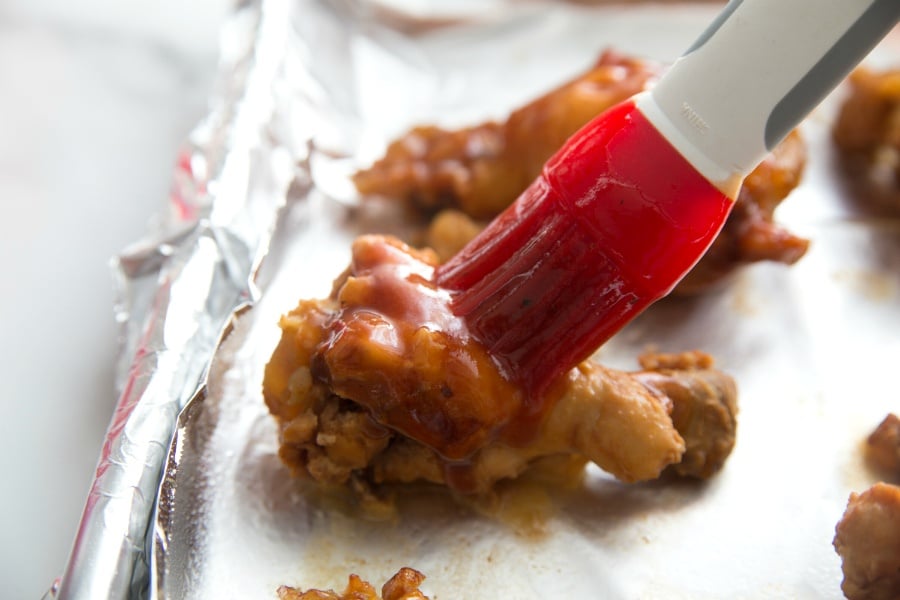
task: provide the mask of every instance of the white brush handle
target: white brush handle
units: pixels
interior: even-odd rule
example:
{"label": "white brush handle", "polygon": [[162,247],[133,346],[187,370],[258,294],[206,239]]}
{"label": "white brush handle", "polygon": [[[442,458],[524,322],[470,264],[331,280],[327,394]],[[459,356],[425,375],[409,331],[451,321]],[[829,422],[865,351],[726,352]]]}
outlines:
{"label": "white brush handle", "polygon": [[744,176],[831,91],[900,20],[900,0],[731,0],[715,21],[649,92],[638,98],[637,107],[698,170],[733,199]]}

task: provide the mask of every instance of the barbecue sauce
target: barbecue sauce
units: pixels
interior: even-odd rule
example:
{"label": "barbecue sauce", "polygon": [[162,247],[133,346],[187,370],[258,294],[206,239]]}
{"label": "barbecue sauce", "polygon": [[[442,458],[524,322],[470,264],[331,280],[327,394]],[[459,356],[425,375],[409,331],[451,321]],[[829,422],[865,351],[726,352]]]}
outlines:
{"label": "barbecue sauce", "polygon": [[445,462],[447,479],[458,488],[465,489],[467,458],[494,440],[515,445],[525,444],[534,435],[547,402],[531,397],[519,383],[508,378],[478,340],[470,334],[465,322],[451,310],[451,294],[434,283],[435,258],[431,253],[415,251],[393,238],[365,235],[355,241],[350,269],[335,291],[336,309],[313,356],[313,373],[335,393],[366,408],[375,422],[432,448]]}

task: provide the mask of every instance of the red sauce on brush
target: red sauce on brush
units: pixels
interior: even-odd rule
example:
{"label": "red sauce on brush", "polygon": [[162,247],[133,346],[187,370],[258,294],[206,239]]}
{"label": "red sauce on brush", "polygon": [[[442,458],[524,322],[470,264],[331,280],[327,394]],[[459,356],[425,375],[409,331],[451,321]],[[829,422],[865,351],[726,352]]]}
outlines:
{"label": "red sauce on brush", "polygon": [[452,308],[509,378],[520,383],[534,399],[553,380],[583,360],[654,301],[668,293],[704,253],[718,233],[733,203],[680,155],[629,101],[604,113],[581,129],[548,161],[541,176],[506,211],[436,273],[437,284],[453,293]]}

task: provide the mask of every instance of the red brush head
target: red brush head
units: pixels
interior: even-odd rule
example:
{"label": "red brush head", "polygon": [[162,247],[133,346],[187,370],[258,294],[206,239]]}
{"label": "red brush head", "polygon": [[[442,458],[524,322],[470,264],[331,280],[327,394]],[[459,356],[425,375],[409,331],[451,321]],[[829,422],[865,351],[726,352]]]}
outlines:
{"label": "red brush head", "polygon": [[693,168],[629,101],[600,115],[575,134],[547,164],[542,174],[516,201],[465,248],[436,272],[437,283],[453,292],[452,310],[465,321],[471,333],[489,350],[505,374],[538,396],[548,383],[583,360],[654,301],[668,293],[705,252],[723,225],[733,202]]}

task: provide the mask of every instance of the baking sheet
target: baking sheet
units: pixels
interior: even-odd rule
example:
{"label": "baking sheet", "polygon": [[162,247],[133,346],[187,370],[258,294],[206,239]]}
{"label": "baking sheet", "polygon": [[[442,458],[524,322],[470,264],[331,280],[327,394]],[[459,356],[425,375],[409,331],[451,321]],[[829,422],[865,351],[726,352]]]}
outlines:
{"label": "baking sheet", "polygon": [[[898,401],[891,382],[900,347],[900,219],[874,215],[850,200],[836,170],[827,132],[840,90],[803,125],[811,150],[805,180],[779,211],[778,219],[814,241],[808,254],[794,267],[766,264],[748,267],[723,288],[699,298],[666,300],[650,309],[600,350],[597,358],[612,367],[636,368],[636,356],[650,345],[665,351],[703,349],[739,382],[739,442],[724,471],[709,482],[623,485],[591,467],[583,487],[537,493],[526,485],[510,494],[525,510],[524,518],[505,518],[456,503],[434,488],[411,488],[399,497],[397,514],[390,521],[369,521],[354,512],[352,504],[292,479],[276,457],[276,431],[261,398],[262,370],[280,334],[276,320],[301,298],[325,296],[348,260],[350,240],[365,231],[407,234],[409,229],[391,209],[358,206],[346,176],[379,155],[387,142],[418,122],[457,126],[496,117],[587,67],[608,45],[633,54],[670,60],[688,46],[717,11],[709,5],[594,7],[545,2],[493,2],[466,14],[403,12],[377,3],[263,0],[256,31],[282,36],[284,54],[256,55],[245,82],[271,97],[261,139],[254,163],[222,168],[220,187],[237,171],[248,181],[269,173],[259,190],[278,224],[258,272],[252,269],[253,298],[231,319],[202,386],[179,418],[160,493],[152,543],[151,596],[158,598],[274,598],[279,585],[342,589],[351,571],[379,585],[400,567],[409,565],[428,575],[423,590],[434,598],[840,598],[840,562],[830,543],[849,494],[875,482],[861,461],[860,442]],[[892,35],[870,58],[878,64],[900,56],[898,35]],[[296,169],[273,179],[266,157],[288,154]]]}

